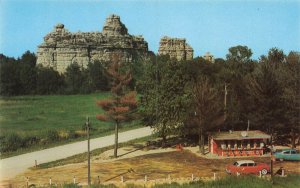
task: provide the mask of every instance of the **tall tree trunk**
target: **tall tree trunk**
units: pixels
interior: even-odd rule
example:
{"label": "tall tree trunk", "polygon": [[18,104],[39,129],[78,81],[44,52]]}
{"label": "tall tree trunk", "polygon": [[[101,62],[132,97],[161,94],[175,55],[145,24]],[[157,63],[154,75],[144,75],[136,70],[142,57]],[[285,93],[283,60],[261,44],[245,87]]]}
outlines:
{"label": "tall tree trunk", "polygon": [[291,129],[291,145],[294,150],[295,147],[295,133],[294,129]]}
{"label": "tall tree trunk", "polygon": [[114,154],[114,158],[117,158],[118,142],[118,126],[119,122],[117,121],[115,125],[115,141]]}
{"label": "tall tree trunk", "polygon": [[201,154],[204,154],[204,141],[203,128],[201,127],[199,127],[199,150]]}
{"label": "tall tree trunk", "polygon": [[166,135],[165,131],[166,127],[164,123],[163,125],[162,132],[161,131],[162,141],[162,147],[165,147],[166,143]]}
{"label": "tall tree trunk", "polygon": [[205,147],[204,141],[204,137],[203,128],[201,131],[201,142],[202,147],[201,150],[202,148],[201,153],[202,154],[204,155],[205,153],[204,145]]}
{"label": "tall tree trunk", "polygon": [[199,149],[200,154],[201,152],[201,129],[199,126],[198,133],[198,139]]}

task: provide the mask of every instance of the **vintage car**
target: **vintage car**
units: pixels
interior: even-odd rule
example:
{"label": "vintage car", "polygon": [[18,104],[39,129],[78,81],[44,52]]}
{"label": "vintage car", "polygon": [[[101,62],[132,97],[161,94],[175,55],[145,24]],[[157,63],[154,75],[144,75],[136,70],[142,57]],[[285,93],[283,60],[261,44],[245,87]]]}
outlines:
{"label": "vintage car", "polygon": [[281,151],[278,151],[273,154],[276,160],[280,160],[281,161],[285,160],[294,161],[299,161],[300,159],[300,154],[299,150],[293,149],[285,149]]}
{"label": "vintage car", "polygon": [[235,162],[231,165],[228,165],[226,168],[226,172],[229,174],[259,174],[260,170],[262,175],[266,175],[269,171],[270,173],[270,168],[268,164],[264,163],[256,163],[252,160],[241,160]]}

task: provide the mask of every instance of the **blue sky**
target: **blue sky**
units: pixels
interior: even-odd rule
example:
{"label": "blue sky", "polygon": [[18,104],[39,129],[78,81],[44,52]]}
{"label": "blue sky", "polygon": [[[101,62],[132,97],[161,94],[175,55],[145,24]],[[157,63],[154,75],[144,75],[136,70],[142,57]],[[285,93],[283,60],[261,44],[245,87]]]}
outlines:
{"label": "blue sky", "polygon": [[210,1],[206,0],[178,0],[174,1],[168,0],[50,0],[0,0],[0,52],[8,56],[12,56],[16,57],[20,56],[27,50],[36,52],[37,46],[43,42],[43,37],[48,33],[52,31],[54,26],[58,23],[63,23],[68,30],[72,32],[80,31],[84,32],[95,31],[101,31],[104,23],[107,16],[114,13],[120,16],[122,21],[126,26],[130,34],[137,35],[143,35],[148,44],[151,51],[157,53],[160,38],[163,36],[186,38],[188,43],[193,47],[195,56],[203,55],[207,50],[217,57],[224,58],[228,52],[228,48],[238,45],[245,45],[251,48],[253,52],[253,56],[256,60],[261,54],[267,54],[268,50],[273,47],[277,47],[281,49],[286,53],[292,50],[296,51],[300,51],[300,0],[262,0],[244,1],[240,0],[230,1],[225,0],[221,1],[214,0]]}

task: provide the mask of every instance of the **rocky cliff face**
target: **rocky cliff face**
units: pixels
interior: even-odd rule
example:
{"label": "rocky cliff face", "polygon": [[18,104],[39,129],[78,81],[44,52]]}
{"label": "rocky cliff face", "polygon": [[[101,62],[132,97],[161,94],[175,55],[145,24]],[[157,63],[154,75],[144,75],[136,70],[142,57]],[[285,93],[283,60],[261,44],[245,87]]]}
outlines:
{"label": "rocky cliff face", "polygon": [[111,60],[113,54],[118,54],[122,61],[130,62],[137,58],[145,58],[148,54],[148,44],[142,36],[135,36],[128,34],[128,31],[125,25],[120,20],[120,16],[112,15],[107,18],[102,32],[82,32],[72,33],[65,29],[64,24],[57,24],[54,28],[54,30],[45,36],[42,44],[38,46],[37,55],[37,64],[47,67],[52,67],[59,72],[63,73],[70,64],[76,62],[83,67],[86,67],[88,63],[97,60],[107,62]]}
{"label": "rocky cliff face", "polygon": [[192,47],[188,44],[187,44],[185,39],[175,38],[171,38],[164,36],[166,37],[161,38],[160,43],[160,45],[158,53],[160,55],[164,55],[168,54],[170,57],[171,58],[175,58],[178,60],[189,60],[193,59],[193,51]]}

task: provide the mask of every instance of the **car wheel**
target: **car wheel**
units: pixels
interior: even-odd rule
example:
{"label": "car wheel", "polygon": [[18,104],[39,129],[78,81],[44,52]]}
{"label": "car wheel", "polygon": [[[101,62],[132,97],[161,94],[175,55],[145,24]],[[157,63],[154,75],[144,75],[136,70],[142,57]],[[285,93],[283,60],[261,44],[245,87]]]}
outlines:
{"label": "car wheel", "polygon": [[265,175],[269,172],[265,169],[262,169],[261,172],[262,175]]}
{"label": "car wheel", "polygon": [[279,159],[281,162],[285,160],[282,158]]}

